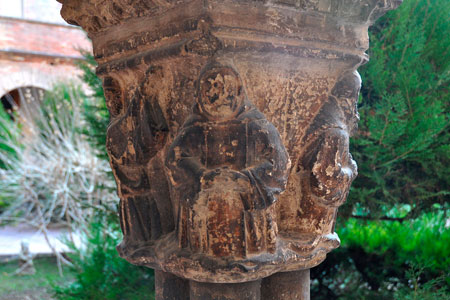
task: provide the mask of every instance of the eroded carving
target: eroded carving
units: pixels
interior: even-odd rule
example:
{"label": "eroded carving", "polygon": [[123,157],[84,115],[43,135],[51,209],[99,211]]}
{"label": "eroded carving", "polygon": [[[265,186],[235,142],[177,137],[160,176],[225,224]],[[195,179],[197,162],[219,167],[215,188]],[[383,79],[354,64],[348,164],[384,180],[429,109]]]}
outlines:
{"label": "eroded carving", "polygon": [[191,116],[183,126],[169,149],[166,166],[170,169],[170,177],[174,192],[175,201],[179,202],[178,227],[178,236],[181,247],[189,247],[194,252],[206,253],[219,257],[231,256],[244,257],[251,254],[275,251],[277,227],[272,205],[285,187],[290,162],[277,130],[247,98],[241,80],[236,72],[231,67],[211,66],[202,73],[198,82],[197,103]]}
{"label": "eroded carving", "polygon": [[[119,93],[120,86],[115,86],[116,93],[110,96],[108,89],[105,94],[112,117],[116,117],[110,124],[107,134],[107,147],[113,171],[118,183],[118,190],[121,200],[119,206],[120,222],[124,237],[121,248],[137,245],[156,239],[162,235],[171,232],[175,226],[166,177],[158,175],[164,173],[162,160],[158,154],[164,145],[168,132],[167,123],[155,95],[141,94],[148,89],[145,81],[133,95],[125,112],[122,107],[116,104],[114,95]],[[151,66],[145,75],[149,77],[158,70]],[[117,107],[122,108],[117,110],[111,109]]]}
{"label": "eroded carving", "polygon": [[305,155],[301,161],[302,167],[310,172],[310,176],[309,180],[311,193],[314,198],[326,205],[337,207],[343,204],[346,198],[351,183],[357,174],[357,167],[349,151],[349,134],[356,130],[359,117],[356,105],[361,84],[360,78],[357,72],[345,74],[338,81],[332,90],[328,99],[323,105],[310,127],[305,137],[306,148]]}

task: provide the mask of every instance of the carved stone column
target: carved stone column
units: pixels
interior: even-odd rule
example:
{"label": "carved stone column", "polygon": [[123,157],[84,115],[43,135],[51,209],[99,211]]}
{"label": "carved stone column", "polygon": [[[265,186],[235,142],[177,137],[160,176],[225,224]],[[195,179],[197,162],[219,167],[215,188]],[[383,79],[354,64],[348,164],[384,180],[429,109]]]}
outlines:
{"label": "carved stone column", "polygon": [[355,131],[359,117],[355,107],[361,82],[356,69],[367,60],[368,26],[386,11],[394,8],[401,2],[396,0],[108,0],[63,0],[62,15],[69,23],[83,27],[93,42],[98,74],[102,79],[111,116],[107,144],[120,198],[120,219],[124,238],[118,249],[121,256],[134,264],[147,266],[157,270],[157,299],[309,299],[309,269],[323,261],[327,253],[339,246],[339,239],[334,230],[337,209],[345,200],[351,183],[357,174],[356,165],[349,152],[349,136]]}

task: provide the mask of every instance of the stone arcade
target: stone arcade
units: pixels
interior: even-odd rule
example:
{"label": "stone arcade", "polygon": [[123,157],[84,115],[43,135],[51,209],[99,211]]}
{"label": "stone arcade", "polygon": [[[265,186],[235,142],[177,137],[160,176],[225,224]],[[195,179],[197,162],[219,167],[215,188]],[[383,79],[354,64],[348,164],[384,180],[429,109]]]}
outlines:
{"label": "stone arcade", "polygon": [[120,219],[124,238],[118,249],[120,255],[131,263],[156,269],[156,299],[285,299],[309,299],[309,269],[322,262],[328,252],[339,246],[339,239],[334,230],[338,207],[345,201],[351,183],[358,171],[349,151],[349,136],[355,131],[359,117],[356,106],[361,81],[356,69],[367,60],[368,26],[384,13],[400,4],[399,0],[105,0],[60,0],[63,4],[61,14],[67,22],[85,28],[93,42],[94,54],[98,64],[97,73],[102,78],[111,118],[107,139],[107,145],[120,197]]}

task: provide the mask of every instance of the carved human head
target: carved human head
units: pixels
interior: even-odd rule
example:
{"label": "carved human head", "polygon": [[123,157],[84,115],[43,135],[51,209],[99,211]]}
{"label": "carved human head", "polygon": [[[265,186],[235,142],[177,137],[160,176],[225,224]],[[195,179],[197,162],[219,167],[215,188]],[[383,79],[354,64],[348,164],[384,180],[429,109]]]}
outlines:
{"label": "carved human head", "polygon": [[357,71],[344,73],[335,85],[331,93],[337,100],[342,108],[349,127],[349,132],[352,136],[354,134],[358,126],[359,119],[359,115],[357,109],[357,105],[359,94],[361,87],[361,77]]}
{"label": "carved human head", "polygon": [[229,119],[233,117],[238,113],[239,109],[243,104],[244,98],[244,94],[241,80],[236,71],[229,67],[215,66],[206,69],[200,76],[198,83],[198,87],[197,100],[201,113],[210,119],[217,120]]}

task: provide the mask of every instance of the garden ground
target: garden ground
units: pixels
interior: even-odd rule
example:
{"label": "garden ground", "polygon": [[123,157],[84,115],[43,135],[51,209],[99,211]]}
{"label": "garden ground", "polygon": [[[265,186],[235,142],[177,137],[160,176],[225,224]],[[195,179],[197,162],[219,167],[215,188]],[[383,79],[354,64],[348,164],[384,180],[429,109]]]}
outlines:
{"label": "garden ground", "polygon": [[50,295],[52,285],[58,285],[73,280],[73,274],[67,270],[63,270],[63,274],[62,278],[59,274],[55,257],[44,257],[33,260],[37,272],[33,275],[14,275],[14,272],[18,269],[18,264],[17,260],[4,263],[0,263],[0,300],[42,300],[53,299]]}

